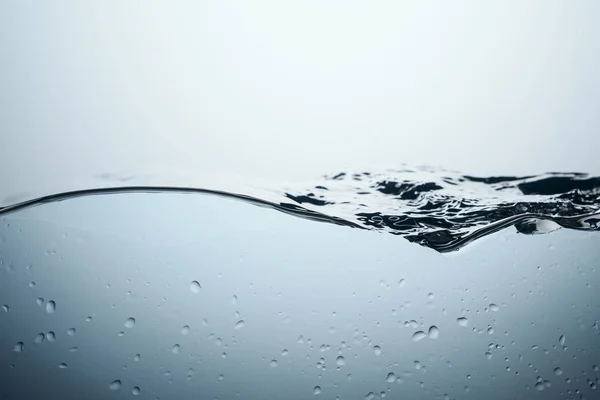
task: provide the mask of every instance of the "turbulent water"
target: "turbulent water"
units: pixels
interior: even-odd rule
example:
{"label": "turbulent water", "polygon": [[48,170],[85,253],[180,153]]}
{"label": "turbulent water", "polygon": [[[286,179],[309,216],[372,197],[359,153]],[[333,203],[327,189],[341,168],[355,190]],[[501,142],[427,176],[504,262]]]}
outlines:
{"label": "turbulent water", "polygon": [[86,195],[137,192],[175,192],[206,193],[235,198],[261,206],[269,207],[299,217],[356,228],[389,232],[440,252],[454,251],[479,238],[513,225],[520,233],[529,234],[547,233],[560,228],[594,231],[600,230],[600,178],[581,173],[550,173],[533,176],[504,176],[478,177],[428,168],[415,168],[374,173],[370,172],[352,173],[342,172],[326,176],[303,187],[265,187],[256,195],[252,195],[202,188],[167,186],[123,186],[65,192],[34,199],[0,208],[0,215],[42,204]]}

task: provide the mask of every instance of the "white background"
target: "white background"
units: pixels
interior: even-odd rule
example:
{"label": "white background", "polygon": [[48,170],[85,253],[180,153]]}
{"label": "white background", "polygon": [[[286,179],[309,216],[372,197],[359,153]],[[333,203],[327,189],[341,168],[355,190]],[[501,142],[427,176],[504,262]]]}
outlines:
{"label": "white background", "polygon": [[268,178],[279,182],[313,178],[347,169],[373,170],[398,167],[402,163],[436,166],[479,175],[533,174],[554,171],[600,172],[598,157],[600,114],[600,4],[596,1],[399,1],[381,2],[321,1],[293,2],[289,1],[141,1],[68,1],[4,1],[0,5],[0,205],[56,191],[96,186],[99,173],[141,177],[157,171],[183,171],[200,183],[222,174],[233,174],[247,181]]}

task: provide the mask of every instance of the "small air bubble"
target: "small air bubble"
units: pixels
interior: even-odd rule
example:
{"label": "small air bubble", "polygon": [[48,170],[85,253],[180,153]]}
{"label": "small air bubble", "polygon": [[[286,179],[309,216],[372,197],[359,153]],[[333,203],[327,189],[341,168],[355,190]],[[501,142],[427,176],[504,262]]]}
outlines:
{"label": "small air bubble", "polygon": [[93,319],[91,318],[93,317],[90,316],[86,317],[85,321],[88,322],[89,322]]}
{"label": "small air bubble", "polygon": [[127,328],[132,328],[134,327],[136,322],[135,318],[131,317],[125,321],[124,326]]}
{"label": "small air bubble", "polygon": [[65,363],[60,363],[59,366],[60,369],[65,369],[67,368],[67,364]]}
{"label": "small air bubble", "polygon": [[554,375],[559,376],[563,374],[563,370],[559,367],[556,367],[554,370]]}
{"label": "small air bubble", "polygon": [[313,395],[320,395],[322,391],[320,386],[315,386],[313,391]]}
{"label": "small air bubble", "polygon": [[414,361],[414,367],[416,370],[420,370],[422,368],[422,364],[418,361]]}
{"label": "small air bubble", "polygon": [[47,338],[48,342],[54,342],[56,338],[55,333],[53,331],[49,331],[46,335],[46,340]]}
{"label": "small air bubble", "polygon": [[274,368],[278,366],[278,361],[274,359],[270,361],[270,365],[273,369]]}
{"label": "small air bubble", "polygon": [[140,354],[136,354],[134,357],[134,361],[140,361],[141,356]]}
{"label": "small air bubble", "polygon": [[398,283],[398,286],[402,288],[405,284],[406,283],[405,279],[400,279]]}
{"label": "small air bubble", "polygon": [[119,380],[115,380],[109,384],[109,388],[114,391],[119,389],[121,386],[121,381]]}
{"label": "small air bubble", "polygon": [[429,293],[428,296],[429,299],[432,300],[434,299],[434,295],[433,293]]}
{"label": "small air bubble", "polygon": [[535,389],[539,391],[543,391],[545,388],[545,386],[543,382],[537,382],[535,385]]}
{"label": "small air bubble", "polygon": [[46,312],[50,314],[55,312],[56,308],[56,304],[55,302],[51,300],[46,305]]}
{"label": "small air bubble", "polygon": [[44,299],[40,297],[41,298],[37,298],[36,301],[36,303],[40,306],[42,306],[44,302]]}
{"label": "small air bubble", "polygon": [[184,325],[181,330],[181,334],[183,335],[187,335],[190,331],[190,327],[188,325]]}
{"label": "small air bubble", "polygon": [[45,337],[45,334],[43,333],[39,333],[34,339],[34,343],[38,344],[42,343]]}
{"label": "small air bubble", "polygon": [[4,312],[8,312],[10,311],[10,307],[8,305],[4,304],[2,307],[2,308]]}
{"label": "small air bubble", "polygon": [[457,317],[457,322],[460,326],[465,327],[468,325],[468,321],[467,318],[463,317],[459,317],[458,319]]}
{"label": "small air bubble", "polygon": [[345,358],[343,356],[339,356],[336,358],[336,362],[337,366],[341,366],[340,367],[345,365]]}
{"label": "small air bubble", "polygon": [[132,392],[133,395],[139,395],[141,391],[141,390],[138,386],[134,386],[136,387],[133,387]]}
{"label": "small air bubble", "polygon": [[36,283],[33,281],[29,283],[29,286],[33,288],[34,286],[35,288]]}
{"label": "small air bubble", "polygon": [[489,361],[492,357],[492,353],[490,352],[486,352],[485,355],[485,356]]}
{"label": "small air bubble", "polygon": [[234,327],[235,329],[239,329],[243,327],[245,325],[245,321],[243,320],[241,320],[237,322]]}
{"label": "small air bubble", "polygon": [[289,352],[287,349],[283,349],[285,350],[282,350],[281,354],[282,356],[286,356],[290,353]]}
{"label": "small air bubble", "polygon": [[489,310],[493,312],[495,312],[499,311],[499,309],[498,305],[497,305],[493,303],[492,302],[489,306]]}
{"label": "small air bubble", "polygon": [[391,383],[392,383],[396,381],[396,377],[394,373],[388,373],[387,377],[386,378],[386,382]]}
{"label": "small air bubble", "polygon": [[73,347],[68,350],[71,352],[76,352],[78,351],[78,347]]}
{"label": "small air bubble", "polygon": [[419,341],[427,337],[427,334],[425,332],[421,331],[416,331],[412,336],[412,340],[416,342],[417,341]]}
{"label": "small air bubble", "polygon": [[559,343],[564,346],[566,338],[565,339],[565,335],[561,335],[559,338]]}
{"label": "small air bubble", "polygon": [[234,295],[232,298],[232,303],[233,305],[237,305],[238,299],[237,295]]}
{"label": "small air bubble", "polygon": [[75,328],[71,328],[67,330],[67,334],[70,336],[74,336],[76,332],[76,329]]}
{"label": "small air bubble", "polygon": [[192,281],[190,284],[190,289],[192,293],[199,293],[201,288],[201,286],[199,282],[197,281]]}
{"label": "small air bubble", "polygon": [[431,339],[437,339],[439,336],[439,328],[438,330],[437,326],[431,326],[429,329],[428,333],[428,337]]}
{"label": "small air bubble", "polygon": [[180,350],[180,345],[178,344],[176,344],[172,347],[171,352],[174,354],[179,354]]}
{"label": "small air bubble", "polygon": [[377,356],[381,355],[382,351],[380,347],[380,346],[375,345],[377,346],[374,346],[373,348],[374,354]]}

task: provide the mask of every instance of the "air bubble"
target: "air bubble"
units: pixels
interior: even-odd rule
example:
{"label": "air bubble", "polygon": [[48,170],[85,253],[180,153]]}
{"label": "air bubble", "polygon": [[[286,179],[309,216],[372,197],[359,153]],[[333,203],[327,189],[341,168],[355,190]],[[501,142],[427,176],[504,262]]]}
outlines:
{"label": "air bubble", "polygon": [[340,367],[345,365],[345,358],[343,356],[339,356],[336,358],[336,362],[337,366],[341,366]]}
{"label": "air bubble", "polygon": [[56,308],[56,304],[55,302],[51,300],[46,305],[46,312],[50,314],[55,312]]}
{"label": "air bubble", "polygon": [[34,337],[34,343],[38,344],[42,343],[45,337],[45,335],[44,333],[40,333]]}
{"label": "air bubble", "polygon": [[183,335],[187,335],[190,331],[190,327],[188,325],[184,325],[181,330],[181,334]]}
{"label": "air bubble", "polygon": [[465,327],[468,325],[468,321],[466,317],[459,317],[458,319],[457,317],[457,322],[460,326]]}
{"label": "air bubble", "polygon": [[412,340],[416,342],[417,341],[419,341],[427,337],[427,334],[425,332],[421,331],[416,331],[412,336]]}
{"label": "air bubble", "polygon": [[190,289],[192,293],[199,293],[201,288],[201,286],[199,282],[197,281],[192,281],[190,284]]}
{"label": "air bubble", "polygon": [[437,339],[439,335],[439,328],[438,330],[437,326],[431,326],[429,329],[428,333],[428,337],[431,339]]}
{"label": "air bubble", "polygon": [[313,391],[313,395],[320,395],[322,391],[320,386],[315,386]]}
{"label": "air bubble", "polygon": [[274,368],[278,366],[278,361],[275,359],[274,359],[270,361],[270,365],[273,369]]}
{"label": "air bubble", "polygon": [[61,369],[66,369],[68,367],[66,363],[60,363],[58,367]]}
{"label": "air bubble", "polygon": [[76,332],[76,329],[75,328],[71,328],[67,330],[67,334],[70,336],[74,336]]}
{"label": "air bubble", "polygon": [[237,322],[234,326],[235,329],[239,329],[243,327],[245,325],[245,321],[243,320],[241,320]]}
{"label": "air bubble", "polygon": [[387,377],[386,378],[386,382],[391,383],[395,382],[397,378],[396,377],[394,373],[388,373]]}
{"label": "air bubble", "polygon": [[497,305],[493,303],[492,302],[489,306],[489,310],[493,312],[495,312],[499,311],[499,309],[498,305]]}
{"label": "air bubble", "polygon": [[134,386],[136,387],[133,387],[132,392],[133,395],[139,395],[141,391],[141,390],[138,386]]}
{"label": "air bubble", "polygon": [[559,376],[563,374],[563,370],[559,367],[556,367],[554,370],[554,375]]}
{"label": "air bubble", "polygon": [[55,333],[53,331],[49,331],[46,335],[46,338],[48,342],[54,342],[56,338]]}
{"label": "air bubble", "polygon": [[136,322],[135,318],[131,317],[125,321],[124,326],[127,328],[132,328],[134,327]]}
{"label": "air bubble", "polygon": [[180,346],[179,344],[175,344],[171,349],[171,352],[174,354],[179,354],[180,352]]}
{"label": "air bubble", "polygon": [[374,354],[377,356],[381,355],[382,351],[380,347],[380,346],[375,345],[377,346],[374,346],[373,348]]}
{"label": "air bubble", "polygon": [[121,381],[119,380],[115,380],[109,384],[109,388],[114,391],[119,389],[121,386]]}

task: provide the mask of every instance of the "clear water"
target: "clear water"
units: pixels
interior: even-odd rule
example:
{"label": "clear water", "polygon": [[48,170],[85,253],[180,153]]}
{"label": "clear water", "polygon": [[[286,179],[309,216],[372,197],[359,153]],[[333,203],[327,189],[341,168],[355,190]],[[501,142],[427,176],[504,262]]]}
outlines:
{"label": "clear water", "polygon": [[[476,235],[449,254],[429,242],[402,238],[436,231],[434,223],[393,234],[393,225],[372,226],[346,212],[355,200],[347,190],[348,205],[337,206],[333,180],[321,200],[330,202],[329,206],[290,201],[292,196],[319,197],[301,189],[285,190],[280,202],[251,199],[207,193],[110,193],[89,196],[67,195],[4,209],[0,219],[0,378],[1,398],[114,398],[301,399],[309,398],[346,399],[411,398],[436,399],[593,399],[598,397],[600,346],[600,240],[593,216],[598,197],[592,178],[569,175],[567,180],[578,187],[559,187],[555,181],[545,181],[556,193],[526,194],[512,183],[488,183],[512,187],[504,191],[492,186],[486,198],[480,189],[471,191],[471,207],[455,213],[446,205],[456,200],[449,190],[421,191],[412,199],[396,199],[403,194],[360,195],[370,212],[378,208],[381,215],[425,217],[418,205],[440,200],[430,217],[449,222],[447,238]],[[507,220],[493,218],[500,209],[516,210]],[[526,180],[543,183],[548,176]],[[464,187],[459,196],[468,204]],[[392,215],[393,199],[400,201]],[[547,230],[543,221],[554,224]]]}

